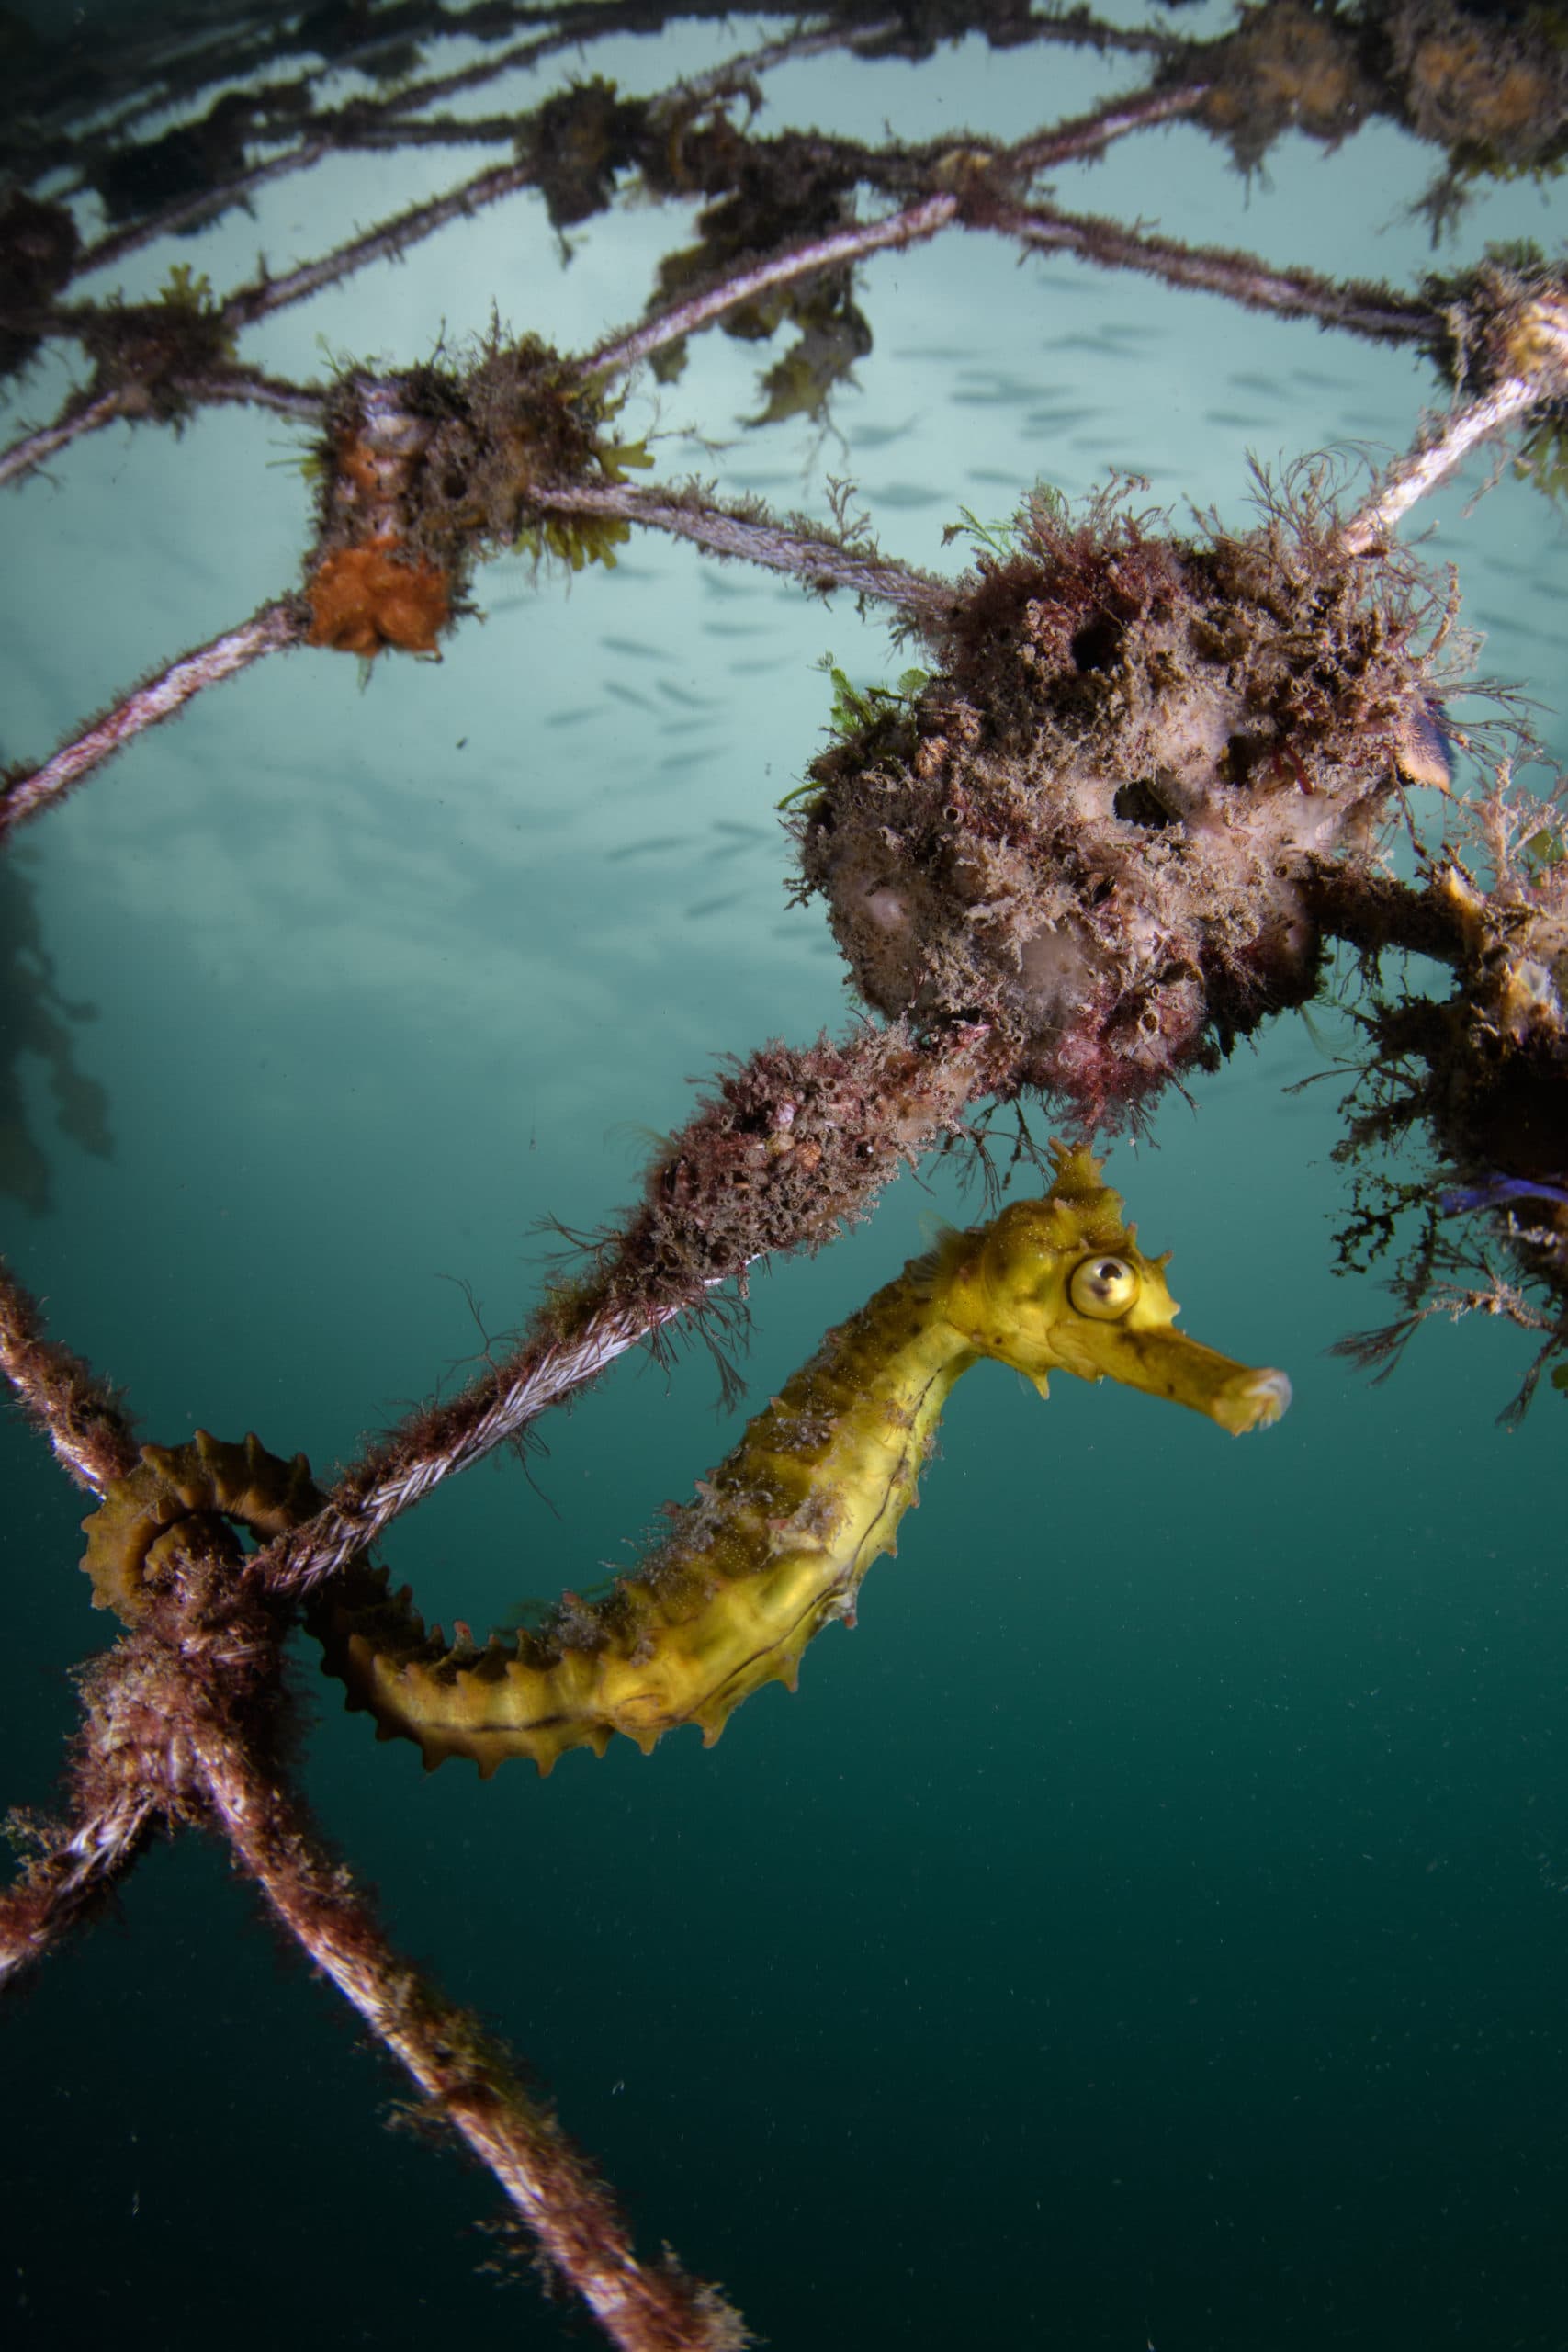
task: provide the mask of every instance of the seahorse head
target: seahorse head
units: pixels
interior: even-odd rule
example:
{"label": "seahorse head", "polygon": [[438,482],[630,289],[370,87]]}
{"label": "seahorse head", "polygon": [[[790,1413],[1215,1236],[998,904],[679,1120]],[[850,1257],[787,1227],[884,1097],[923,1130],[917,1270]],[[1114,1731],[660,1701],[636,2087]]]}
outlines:
{"label": "seahorse head", "polygon": [[1291,1402],[1290,1380],[1278,1370],[1253,1370],[1198,1343],[1173,1328],[1179,1310],[1164,1278],[1168,1255],[1151,1259],[1137,1248],[1135,1227],[1126,1222],[1120,1195],[1100,1182],[1100,1163],[1087,1152],[1055,1148],[1056,1179],[1043,1198],[1012,1204],[983,1232],[955,1238],[943,1313],[977,1351],[1020,1369],[1045,1394],[1049,1374],[1059,1369],[1090,1381],[1109,1378],[1199,1410],[1235,1435],[1276,1420]]}

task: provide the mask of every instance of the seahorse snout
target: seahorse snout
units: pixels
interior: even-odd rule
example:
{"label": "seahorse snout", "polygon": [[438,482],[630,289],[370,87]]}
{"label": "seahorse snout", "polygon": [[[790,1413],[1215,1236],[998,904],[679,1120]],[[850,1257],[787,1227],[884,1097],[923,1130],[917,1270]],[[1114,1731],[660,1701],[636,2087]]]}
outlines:
{"label": "seahorse snout", "polygon": [[1235,1435],[1272,1424],[1281,1417],[1292,1402],[1292,1389],[1289,1377],[1282,1370],[1268,1369],[1250,1374],[1247,1380],[1216,1398],[1208,1408],[1213,1418]]}

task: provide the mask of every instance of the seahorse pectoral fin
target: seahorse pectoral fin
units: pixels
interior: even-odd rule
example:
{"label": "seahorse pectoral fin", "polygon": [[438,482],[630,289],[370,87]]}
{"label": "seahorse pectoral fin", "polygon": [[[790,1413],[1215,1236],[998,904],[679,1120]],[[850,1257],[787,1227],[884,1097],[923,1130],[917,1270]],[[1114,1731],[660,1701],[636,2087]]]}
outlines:
{"label": "seahorse pectoral fin", "polygon": [[1235,1436],[1271,1423],[1280,1418],[1292,1401],[1289,1376],[1275,1368],[1256,1369],[1237,1363],[1168,1327],[1152,1329],[1112,1324],[1083,1324],[1057,1337],[1065,1367],[1088,1379],[1106,1377],[1199,1411]]}

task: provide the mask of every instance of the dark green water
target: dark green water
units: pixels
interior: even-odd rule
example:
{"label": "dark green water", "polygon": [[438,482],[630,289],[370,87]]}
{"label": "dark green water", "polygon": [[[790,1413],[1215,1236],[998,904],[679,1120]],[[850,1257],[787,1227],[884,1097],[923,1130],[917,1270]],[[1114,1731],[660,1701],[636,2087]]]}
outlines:
{"label": "dark green water", "polygon": [[[873,1572],[855,1634],[825,1634],[793,1699],[766,1691],[705,1755],[693,1737],[490,1782],[376,1743],[299,1647],[303,1786],[406,1949],[508,2035],[617,2188],[649,2252],[667,2239],[778,2347],[1011,2346],[1111,2352],[1568,2346],[1567,1789],[1560,1729],[1568,1604],[1559,1502],[1565,1400],[1549,1392],[1517,1435],[1497,1429],[1529,1343],[1491,1324],[1429,1325],[1383,1387],[1324,1351],[1393,1311],[1374,1282],[1335,1279],[1337,1098],[1343,1017],[1280,1024],[1111,1164],[1198,1338],[1295,1381],[1287,1420],[1243,1444],[1139,1397],[1060,1384],[1050,1403],[984,1368],[958,1394],[899,1557]],[[820,910],[788,909],[773,804],[812,756],[827,715],[824,650],[868,681],[901,666],[874,618],[641,541],[615,573],[562,582],[501,563],[440,666],[289,656],[206,698],[29,831],[17,858],[81,1077],[102,1090],[107,1153],[63,1132],[25,992],[3,1007],[20,1110],[46,1172],[6,1207],[7,1252],[62,1337],[123,1385],[148,1437],[246,1429],[325,1469],[479,1351],[464,1283],[493,1331],[520,1321],[545,1274],[537,1219],[593,1225],[633,1198],[649,1131],[672,1128],[719,1057],[848,1018]],[[189,1838],[144,1860],[111,1920],[53,1958],[0,2019],[0,2335],[30,2349],[588,2342],[585,2322],[480,2274],[488,2184],[384,2122],[401,2086],[267,1928],[219,1847]],[[1037,471],[1076,493],[1120,464],[1150,475],[1155,497],[1245,513],[1247,454],[1406,441],[1437,389],[1413,360],[967,239],[874,265],[863,298],[877,338],[825,442],[807,424],[749,435],[756,350],[706,337],[681,382],[637,409],[662,466],[820,510],[828,475],[852,474],[890,551],[932,564],[959,506],[1001,515]],[[277,421],[222,413],[172,435],[104,434],[8,498],[4,752],[38,754],[116,690],[293,580],[309,514],[297,439]],[[430,1615],[486,1624],[524,1598],[595,1580],[733,1440],[700,1351],[670,1371],[630,1358],[553,1426],[533,1484],[509,1461],[444,1487],[386,1547]],[[329,346],[406,359],[501,312],[576,348],[639,310],[671,217],[626,207],[575,232],[571,267],[527,197],[246,337],[245,356],[309,377]],[[1197,132],[1173,131],[1058,184],[1060,198],[1337,272],[1414,277],[1427,252],[1407,206],[1436,160],[1383,129],[1333,154],[1287,141],[1249,196]],[[73,1713],[70,1667],[108,1636],[74,1567],[83,1501],[14,1421],[1,1428],[12,1678],[0,1724],[6,1800],[46,1805]],[[1116,85],[1102,61],[963,45],[930,63],[785,68],[769,88],[778,124],[1012,135]],[[1557,514],[1509,480],[1469,513],[1480,469],[1427,516],[1433,560],[1458,563],[1484,669],[1554,705],[1568,557]],[[128,265],[133,294],[187,259],[220,285],[315,252],[473,164],[436,152],[329,164],[203,235]],[[746,1374],[755,1404],[944,1216],[981,1211],[942,1166],[823,1257],[761,1275]],[[721,27],[595,52],[593,67],[646,90],[746,45]],[[1562,200],[1523,187],[1477,207],[1456,251],[1509,233],[1560,237]],[[13,413],[48,414],[59,383],[42,371]]]}

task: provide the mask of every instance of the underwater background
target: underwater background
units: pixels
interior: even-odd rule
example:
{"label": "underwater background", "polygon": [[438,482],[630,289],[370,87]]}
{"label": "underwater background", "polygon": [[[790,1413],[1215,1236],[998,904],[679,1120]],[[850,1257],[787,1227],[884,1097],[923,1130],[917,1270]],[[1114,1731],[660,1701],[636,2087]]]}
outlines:
{"label": "underwater background", "polygon": [[[1501,1428],[1532,1345],[1495,1323],[1430,1321],[1382,1385],[1325,1351],[1394,1312],[1378,1276],[1336,1275],[1348,1012],[1282,1018],[1109,1162],[1197,1338],[1294,1382],[1284,1423],[1245,1444],[1130,1393],[1058,1381],[1050,1401],[984,1365],[955,1396],[899,1553],[807,1656],[798,1695],[754,1698],[710,1753],[691,1735],[491,1781],[377,1740],[298,1643],[299,1772],[321,1825],[378,1894],[392,1939],[511,2040],[656,2249],[666,2239],[775,2346],[1271,2352],[1274,2346],[1568,2346],[1568,1817],[1562,1395]],[[290,653],[201,698],[25,831],[0,877],[0,1202],[7,1255],[62,1339],[124,1388],[144,1437],[175,1444],[199,1425],[330,1467],[517,1326],[560,1259],[542,1219],[592,1229],[633,1199],[650,1137],[678,1125],[724,1056],[845,1028],[853,1012],[819,905],[792,906],[778,803],[822,741],[829,654],[863,685],[904,666],[880,619],[645,534],[609,572],[492,562],[440,663]],[[403,2087],[270,1928],[219,1842],[187,1836],[145,1857],[108,1917],[51,1958],[0,2016],[0,2334],[65,2352],[122,2335],[168,2348],[596,2340],[474,2230],[500,2203],[488,2180],[385,2124]],[[888,553],[952,571],[944,525],[1004,520],[1036,477],[1077,497],[1118,469],[1148,477],[1150,502],[1246,523],[1250,473],[1319,448],[1384,463],[1440,395],[1419,357],[958,234],[863,271],[874,345],[819,423],[748,426],[767,349],[703,335],[679,381],[633,397],[660,468],[826,515],[830,481],[851,479]],[[207,411],[175,435],[111,427],[4,496],[0,755],[38,757],[135,678],[293,584],[311,526],[303,436],[273,417]],[[486,1624],[614,1572],[739,1430],[700,1343],[662,1365],[637,1351],[540,1430],[547,1451],[451,1480],[382,1547],[429,1617]],[[346,353],[400,365],[502,322],[581,351],[638,311],[683,209],[625,202],[559,238],[528,192],[246,333],[243,356],[303,379]],[[1419,198],[1435,156],[1382,122],[1332,151],[1287,136],[1249,181],[1195,128],[1161,130],[1055,176],[1058,201],[1326,272],[1412,283],[1434,260]],[[44,1807],[75,1714],[70,1668],[111,1634],[75,1569],[84,1500],[14,1416],[0,1423],[10,1677],[0,1727],[5,1801]],[[1128,62],[958,40],[920,64],[828,56],[767,76],[768,119],[877,137],[1010,136],[1091,107]],[[1483,457],[1405,527],[1459,573],[1484,675],[1520,686],[1559,758],[1568,548],[1559,510]],[[985,1213],[970,1160],[928,1160],[826,1253],[756,1272],[744,1372],[751,1410],[943,1220]],[[105,278],[140,299],[185,261],[220,287],[321,251],[457,174],[435,149],[329,159]],[[483,94],[492,112],[595,73],[651,91],[766,37],[757,19],[607,37]],[[1529,181],[1483,191],[1440,250],[1448,267],[1509,236],[1561,243],[1562,194]],[[6,436],[55,409],[65,378],[51,358],[11,391]]]}

